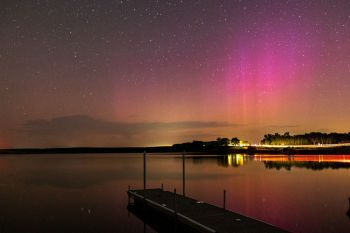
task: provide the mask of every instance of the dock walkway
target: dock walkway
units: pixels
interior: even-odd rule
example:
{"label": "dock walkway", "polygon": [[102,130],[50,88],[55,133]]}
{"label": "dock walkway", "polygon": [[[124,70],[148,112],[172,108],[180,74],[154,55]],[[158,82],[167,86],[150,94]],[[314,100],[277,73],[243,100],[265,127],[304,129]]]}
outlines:
{"label": "dock walkway", "polygon": [[261,233],[268,232],[274,233],[287,232],[277,227],[271,225],[222,208],[198,201],[194,199],[160,189],[143,189],[141,190],[129,190],[128,193],[129,199],[133,200],[136,207],[146,208],[156,212],[161,215],[171,219],[176,219],[177,224],[181,224],[195,232],[212,232],[229,233],[233,232],[237,233],[244,232],[244,233],[257,232]]}

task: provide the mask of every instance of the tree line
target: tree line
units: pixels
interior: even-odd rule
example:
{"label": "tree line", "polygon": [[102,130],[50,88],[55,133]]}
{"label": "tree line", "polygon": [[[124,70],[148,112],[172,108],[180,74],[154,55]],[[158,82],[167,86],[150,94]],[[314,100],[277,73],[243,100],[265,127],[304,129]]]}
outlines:
{"label": "tree line", "polygon": [[230,138],[232,139],[218,137],[216,140],[212,141],[198,141],[188,142],[179,144],[175,144],[171,147],[176,150],[180,150],[193,151],[193,150],[198,151],[223,147],[226,147],[230,145],[236,146],[240,143],[240,139],[236,137]]}
{"label": "tree line", "polygon": [[[276,133],[274,134],[266,134],[262,140],[261,139],[261,144],[268,145],[310,145],[327,144],[331,144],[350,143],[350,133],[328,133],[314,132],[302,134],[295,135],[291,135],[287,132],[283,134]],[[230,139],[225,137],[219,137],[213,141],[196,141],[182,143],[173,145],[172,148],[177,151],[183,151],[181,150],[190,151],[202,151],[221,148],[231,146],[238,146],[242,141],[236,137]]]}
{"label": "tree line", "polygon": [[296,135],[291,135],[287,132],[283,134],[276,133],[274,134],[268,134],[264,135],[264,137],[261,141],[262,144],[269,145],[310,145],[327,144],[331,144],[350,143],[350,133],[332,133],[326,134],[328,133],[314,132]]}

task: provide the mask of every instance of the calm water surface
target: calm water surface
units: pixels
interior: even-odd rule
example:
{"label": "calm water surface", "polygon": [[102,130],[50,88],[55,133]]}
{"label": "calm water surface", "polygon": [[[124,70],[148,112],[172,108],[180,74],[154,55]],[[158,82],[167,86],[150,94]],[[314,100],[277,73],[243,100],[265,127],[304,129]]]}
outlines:
{"label": "calm water surface", "polygon": [[[0,233],[17,232],[130,232],[135,233],[144,232],[144,223],[126,210],[128,184],[135,188],[142,188],[142,154],[93,154],[89,155],[36,155],[0,156]],[[293,232],[350,232],[350,217],[346,214],[349,208],[350,186],[350,156],[300,156],[288,157],[228,155],[228,156],[201,158],[186,158],[186,194],[194,198],[221,206],[223,189],[227,189],[227,205],[229,209],[267,222]],[[148,187],[159,188],[163,182],[165,190],[177,189],[180,193],[182,189],[182,160],[178,155],[149,155],[147,162]],[[150,227],[146,225],[146,232],[154,232]]]}

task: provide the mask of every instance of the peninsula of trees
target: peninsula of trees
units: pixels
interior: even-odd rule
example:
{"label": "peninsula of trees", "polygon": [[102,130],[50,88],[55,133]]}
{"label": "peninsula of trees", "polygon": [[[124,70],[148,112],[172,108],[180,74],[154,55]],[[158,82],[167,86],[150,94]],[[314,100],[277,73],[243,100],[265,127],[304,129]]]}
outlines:
{"label": "peninsula of trees", "polygon": [[238,137],[234,137],[231,139],[218,137],[215,141],[198,141],[188,142],[179,144],[175,144],[171,147],[176,151],[196,151],[211,150],[230,146],[234,146],[241,145],[244,143],[248,146],[248,142],[244,142],[237,138]]}
{"label": "peninsula of trees", "polygon": [[[174,144],[171,149],[176,152],[184,151],[189,152],[216,153],[236,153],[259,154],[350,154],[350,133],[326,133],[314,132],[297,135],[291,135],[287,132],[283,134],[276,133],[274,134],[266,134],[259,145],[252,145],[247,142],[234,137],[231,139],[218,137],[215,141],[199,141],[187,142],[179,144]],[[277,145],[282,147],[272,147]],[[302,146],[304,147],[297,147]]]}
{"label": "peninsula of trees", "polygon": [[[310,145],[314,145],[337,144],[350,143],[350,133],[328,133],[314,132],[302,134],[295,135],[291,135],[287,132],[283,134],[276,133],[274,134],[266,134],[261,141],[261,145],[283,145],[287,146]],[[207,149],[221,148],[231,146],[251,146],[247,141],[243,141],[235,137],[231,138],[233,139],[219,137],[214,141],[199,141],[187,142],[179,144],[174,144],[172,147],[177,150],[199,150],[203,148]]]}

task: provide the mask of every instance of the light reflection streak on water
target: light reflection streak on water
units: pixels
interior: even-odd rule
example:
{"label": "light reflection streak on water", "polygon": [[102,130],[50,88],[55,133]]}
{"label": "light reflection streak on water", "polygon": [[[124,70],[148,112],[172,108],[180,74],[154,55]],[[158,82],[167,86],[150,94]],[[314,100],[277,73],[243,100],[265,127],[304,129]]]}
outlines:
{"label": "light reflection streak on water", "polygon": [[254,160],[259,161],[265,161],[286,162],[290,161],[311,162],[335,162],[346,163],[350,163],[350,155],[295,155],[291,156],[287,155],[254,155]]}

